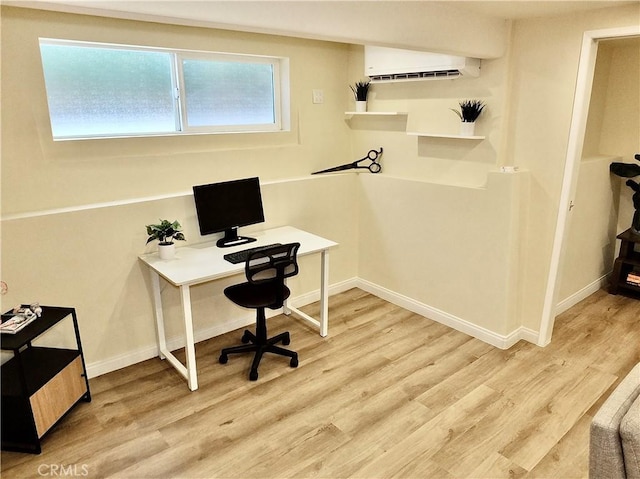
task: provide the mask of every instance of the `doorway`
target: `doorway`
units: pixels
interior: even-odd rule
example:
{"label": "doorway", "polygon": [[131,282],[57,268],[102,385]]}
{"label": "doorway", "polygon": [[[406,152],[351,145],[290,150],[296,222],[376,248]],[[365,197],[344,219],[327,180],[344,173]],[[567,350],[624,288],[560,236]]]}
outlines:
{"label": "doorway", "polygon": [[566,249],[567,235],[570,213],[575,203],[578,175],[583,151],[598,48],[601,41],[617,39],[629,39],[640,36],[640,26],[620,28],[585,32],[581,52],[574,101],[572,118],[562,186],[556,223],[556,227],[545,296],[541,324],[538,339],[538,345],[543,346],[547,345],[551,339],[556,313],[557,299],[559,288],[559,272],[563,254]]}

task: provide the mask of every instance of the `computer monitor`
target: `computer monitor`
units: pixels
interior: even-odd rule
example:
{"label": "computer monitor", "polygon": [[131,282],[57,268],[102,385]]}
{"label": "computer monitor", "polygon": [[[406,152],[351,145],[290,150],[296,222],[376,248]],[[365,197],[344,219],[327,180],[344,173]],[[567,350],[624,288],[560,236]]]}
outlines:
{"label": "computer monitor", "polygon": [[193,186],[193,190],[197,216],[201,235],[207,235],[224,231],[224,235],[216,244],[220,247],[228,247],[255,241],[255,238],[238,236],[237,231],[239,227],[264,222],[264,215],[259,181],[258,177],[201,185]]}

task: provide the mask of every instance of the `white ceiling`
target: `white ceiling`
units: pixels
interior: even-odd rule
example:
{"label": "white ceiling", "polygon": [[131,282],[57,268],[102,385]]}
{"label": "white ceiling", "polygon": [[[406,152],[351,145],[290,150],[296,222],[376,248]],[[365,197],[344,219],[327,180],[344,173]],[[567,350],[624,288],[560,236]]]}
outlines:
{"label": "white ceiling", "polygon": [[[467,10],[481,15],[505,19],[518,19],[559,15],[628,4],[639,4],[639,0],[575,0],[571,1],[559,0],[495,0],[491,1],[481,0],[260,0],[138,0],[130,1],[106,0],[0,0],[2,4],[68,11],[70,8],[79,11],[86,9],[100,10],[103,15],[120,17],[124,14],[146,14],[165,17],[167,22],[178,19],[190,19],[217,24],[228,22],[230,16],[236,17],[233,11],[243,11],[249,22],[253,23],[252,12],[257,4],[268,5],[270,9],[281,11],[302,6],[312,8],[317,6],[339,12],[349,5],[358,4],[364,11],[376,4],[391,4],[401,20],[402,9],[410,4],[444,4]],[[312,21],[311,17],[305,23]],[[264,28],[270,28],[267,23]]]}
{"label": "white ceiling", "polygon": [[603,8],[628,4],[639,4],[640,2],[636,1],[614,1],[610,0],[592,1],[588,0],[568,1],[557,0],[553,1],[538,1],[516,0],[509,1],[505,0],[501,1],[475,1],[463,0],[455,3],[469,10],[495,17],[514,20],[528,18],[562,15]]}
{"label": "white ceiling", "polygon": [[43,9],[130,19],[239,30],[359,44],[374,44],[393,47],[420,49],[488,58],[502,56],[507,41],[508,29],[504,20],[568,14],[589,10],[631,4],[640,5],[640,0],[554,1],[415,0],[380,0],[358,1],[328,0],[222,0],[0,0],[3,4]]}

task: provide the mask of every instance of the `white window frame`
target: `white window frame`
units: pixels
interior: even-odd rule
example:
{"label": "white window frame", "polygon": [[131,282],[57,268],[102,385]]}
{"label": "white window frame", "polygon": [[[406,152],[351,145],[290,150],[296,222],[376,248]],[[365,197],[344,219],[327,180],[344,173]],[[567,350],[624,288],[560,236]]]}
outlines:
{"label": "white window frame", "polygon": [[[166,136],[204,134],[277,132],[290,130],[289,94],[289,59],[285,57],[178,49],[118,44],[43,38],[39,38],[39,44],[56,45],[136,51],[166,53],[171,55],[173,67],[171,73],[174,92],[175,110],[175,131],[164,131],[144,133],[122,133],[87,135],[76,135],[54,136],[54,141],[86,139]],[[186,105],[183,101],[184,81],[182,64],[185,59],[192,59],[210,61],[236,62],[258,64],[271,64],[273,71],[274,122],[266,124],[252,124],[205,126],[198,127],[188,126]]]}
{"label": "white window frame", "polygon": [[216,61],[258,64],[267,64],[271,65],[273,69],[274,101],[274,124],[260,124],[230,125],[197,127],[189,126],[187,122],[187,106],[186,101],[179,101],[179,108],[181,124],[184,131],[195,133],[222,132],[261,131],[278,131],[282,129],[282,116],[281,112],[282,108],[277,107],[281,105],[280,78],[280,73],[279,62],[272,57],[254,56],[232,54],[193,52],[189,52],[181,51],[175,55],[176,68],[179,78],[178,83],[181,87],[179,90],[181,96],[184,90],[183,61],[189,59],[195,60]]}

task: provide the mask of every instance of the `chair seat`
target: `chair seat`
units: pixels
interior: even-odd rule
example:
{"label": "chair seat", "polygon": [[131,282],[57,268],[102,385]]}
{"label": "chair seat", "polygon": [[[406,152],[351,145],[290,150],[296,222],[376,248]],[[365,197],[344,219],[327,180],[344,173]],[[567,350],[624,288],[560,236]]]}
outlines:
{"label": "chair seat", "polygon": [[285,286],[272,283],[255,284],[247,283],[243,283],[227,287],[224,291],[225,296],[238,305],[243,307],[256,309],[263,307],[267,307],[271,309],[277,309],[282,307],[282,301],[287,299],[290,295],[290,290]]}

